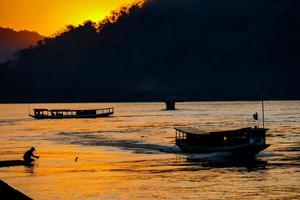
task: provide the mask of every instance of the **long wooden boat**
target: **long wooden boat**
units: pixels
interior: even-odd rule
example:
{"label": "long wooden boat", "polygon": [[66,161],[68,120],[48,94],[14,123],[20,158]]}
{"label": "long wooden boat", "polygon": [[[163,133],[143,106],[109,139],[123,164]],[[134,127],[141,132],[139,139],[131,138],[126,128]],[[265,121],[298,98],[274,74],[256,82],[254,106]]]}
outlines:
{"label": "long wooden boat", "polygon": [[61,109],[51,109],[53,110],[45,109],[33,109],[33,114],[30,114],[28,115],[36,119],[56,119],[75,118],[90,118],[107,117],[113,114],[114,112],[114,108],[104,108],[100,109],[93,109],[81,110]]}
{"label": "long wooden boat", "polygon": [[4,167],[19,166],[30,166],[34,164],[31,162],[27,162],[23,160],[7,160],[5,161],[0,161],[0,167]]}
{"label": "long wooden boat", "polygon": [[219,131],[207,132],[196,128],[188,127],[177,127],[176,130],[176,144],[183,152],[190,153],[205,153],[224,152],[228,152],[233,155],[242,156],[254,156],[271,145],[266,144],[266,132],[269,130],[265,128],[251,128],[251,127],[233,130]]}

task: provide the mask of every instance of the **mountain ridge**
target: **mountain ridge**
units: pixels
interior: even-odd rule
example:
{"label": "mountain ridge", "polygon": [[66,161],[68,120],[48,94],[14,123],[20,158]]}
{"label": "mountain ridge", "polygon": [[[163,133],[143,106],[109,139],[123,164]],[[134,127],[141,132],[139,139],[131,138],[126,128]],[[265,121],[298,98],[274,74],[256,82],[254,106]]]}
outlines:
{"label": "mountain ridge", "polygon": [[299,47],[300,42],[299,13],[300,3],[294,0],[281,1],[277,0],[244,0],[240,1],[230,0],[225,2],[221,0],[189,0],[185,1],[157,0],[146,1],[142,6],[133,5],[129,8],[124,8],[109,18],[99,23],[87,22],[77,27],[68,26],[64,32],[54,38],[47,38],[31,49],[25,49],[17,53],[15,60],[6,62],[2,65],[1,90],[0,101],[41,101],[45,102],[100,101],[159,101],[169,98],[181,100],[254,100],[260,98],[260,74],[264,75],[263,82],[265,99],[300,99],[300,91],[298,84],[300,58]]}
{"label": "mountain ridge", "polygon": [[38,41],[43,39],[44,37],[40,35],[36,32],[24,30],[16,31],[11,28],[8,28],[0,27],[0,63],[5,61],[12,57],[15,52],[21,49],[27,48],[31,45],[35,45]]}

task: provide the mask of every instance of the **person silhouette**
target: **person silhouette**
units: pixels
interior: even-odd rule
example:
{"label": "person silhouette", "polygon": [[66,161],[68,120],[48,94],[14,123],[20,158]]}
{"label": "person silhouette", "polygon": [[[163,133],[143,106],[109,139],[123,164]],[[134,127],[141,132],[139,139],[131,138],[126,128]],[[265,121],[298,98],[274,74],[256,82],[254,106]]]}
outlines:
{"label": "person silhouette", "polygon": [[30,149],[24,153],[23,157],[24,161],[29,163],[34,162],[34,159],[31,157],[38,158],[40,157],[35,155],[32,153],[36,150],[35,149],[34,147],[30,147],[32,148]]}

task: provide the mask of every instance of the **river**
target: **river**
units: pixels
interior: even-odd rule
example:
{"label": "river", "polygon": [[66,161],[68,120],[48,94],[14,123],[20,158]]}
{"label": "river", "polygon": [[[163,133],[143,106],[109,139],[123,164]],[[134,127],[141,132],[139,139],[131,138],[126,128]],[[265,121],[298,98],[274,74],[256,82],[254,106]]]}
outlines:
{"label": "river", "polygon": [[[186,102],[178,103],[176,111],[164,111],[164,103],[104,103],[72,104],[0,104],[0,160],[21,159],[24,152],[32,146],[36,148],[35,154],[41,156],[32,167],[23,166],[4,168],[0,168],[0,178],[12,186],[34,199],[52,200],[75,199],[227,199],[300,199],[300,101],[266,101],[265,106],[265,126],[269,129],[266,142],[272,145],[256,157],[242,162],[228,159],[225,155],[216,153],[210,154],[184,154],[174,145],[175,127],[180,126],[191,126],[209,130],[242,128],[256,125],[251,115],[260,111],[260,102]],[[105,107],[115,107],[115,113],[112,117],[91,119],[36,120],[28,117],[28,110],[35,108],[67,108],[74,109],[103,108]]]}

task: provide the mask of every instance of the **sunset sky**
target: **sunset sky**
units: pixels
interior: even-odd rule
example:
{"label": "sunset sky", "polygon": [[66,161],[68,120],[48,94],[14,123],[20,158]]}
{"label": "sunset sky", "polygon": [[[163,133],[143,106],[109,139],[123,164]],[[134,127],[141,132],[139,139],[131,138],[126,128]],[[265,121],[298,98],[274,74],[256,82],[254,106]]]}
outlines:
{"label": "sunset sky", "polygon": [[9,27],[18,30],[25,30],[36,31],[43,35],[50,36],[60,30],[67,24],[77,25],[87,20],[98,21],[109,15],[111,11],[117,9],[121,6],[129,4],[137,0],[63,0],[0,0],[0,27]]}

